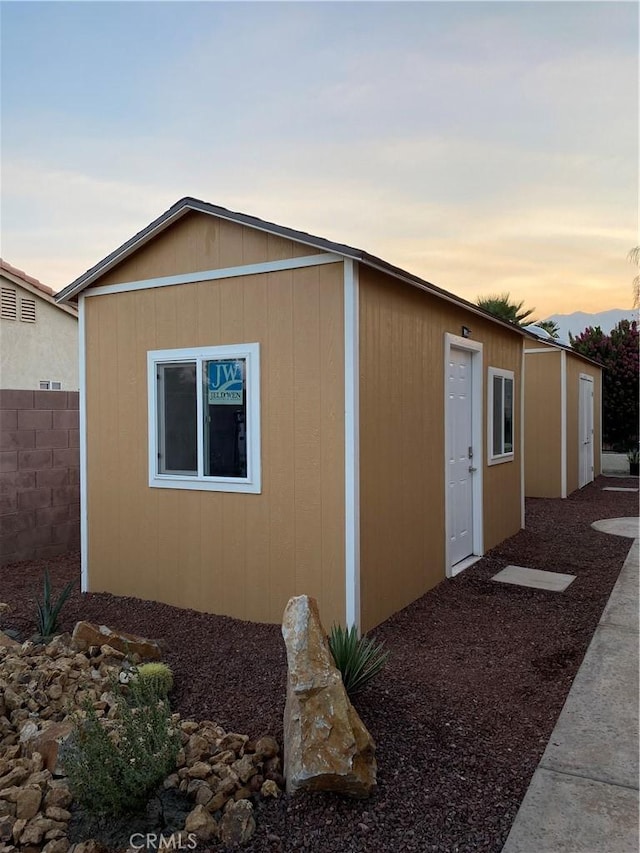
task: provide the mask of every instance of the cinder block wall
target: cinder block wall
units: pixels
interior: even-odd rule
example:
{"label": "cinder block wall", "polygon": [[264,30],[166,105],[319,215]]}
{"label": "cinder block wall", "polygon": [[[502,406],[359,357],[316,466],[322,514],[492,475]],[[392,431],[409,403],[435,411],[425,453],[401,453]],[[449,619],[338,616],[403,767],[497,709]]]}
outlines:
{"label": "cinder block wall", "polygon": [[0,565],[22,560],[47,558],[78,548],[80,535],[79,453],[78,392],[11,390],[0,390]]}

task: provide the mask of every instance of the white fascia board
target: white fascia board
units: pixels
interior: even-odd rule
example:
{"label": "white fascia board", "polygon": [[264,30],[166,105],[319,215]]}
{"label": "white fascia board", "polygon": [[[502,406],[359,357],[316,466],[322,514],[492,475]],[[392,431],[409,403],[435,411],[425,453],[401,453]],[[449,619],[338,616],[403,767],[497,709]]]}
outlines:
{"label": "white fascia board", "polygon": [[351,259],[344,259],[344,340],[345,448],[345,616],[347,628],[355,625],[359,635],[361,628],[360,573],[360,497],[359,484],[360,480],[359,459],[359,264]]}
{"label": "white fascia board", "polygon": [[219,269],[208,270],[100,286],[84,291],[84,295],[88,297],[141,290],[207,281],[246,276],[341,262],[343,257],[330,253],[324,253],[316,255],[292,258]]}

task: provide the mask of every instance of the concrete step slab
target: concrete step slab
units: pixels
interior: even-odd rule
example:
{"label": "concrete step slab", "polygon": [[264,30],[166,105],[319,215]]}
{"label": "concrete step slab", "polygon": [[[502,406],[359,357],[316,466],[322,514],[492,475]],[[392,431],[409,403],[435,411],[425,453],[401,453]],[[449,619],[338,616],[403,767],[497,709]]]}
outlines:
{"label": "concrete step slab", "polygon": [[591,526],[596,530],[614,535],[637,539],[640,535],[640,525],[638,517],[620,517],[600,520],[593,522]]}
{"label": "concrete step slab", "polygon": [[577,576],[573,575],[528,568],[515,565],[509,565],[491,578],[494,581],[557,592],[563,592]]}

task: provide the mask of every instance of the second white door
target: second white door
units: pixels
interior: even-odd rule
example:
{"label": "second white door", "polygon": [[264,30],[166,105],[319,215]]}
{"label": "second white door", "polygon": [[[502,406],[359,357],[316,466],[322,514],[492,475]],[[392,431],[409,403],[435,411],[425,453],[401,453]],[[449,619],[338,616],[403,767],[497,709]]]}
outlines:
{"label": "second white door", "polygon": [[448,528],[449,552],[449,563],[453,567],[473,553],[473,494],[472,481],[474,464],[472,447],[473,425],[472,386],[472,355],[469,351],[451,347],[447,375],[448,390],[447,447]]}

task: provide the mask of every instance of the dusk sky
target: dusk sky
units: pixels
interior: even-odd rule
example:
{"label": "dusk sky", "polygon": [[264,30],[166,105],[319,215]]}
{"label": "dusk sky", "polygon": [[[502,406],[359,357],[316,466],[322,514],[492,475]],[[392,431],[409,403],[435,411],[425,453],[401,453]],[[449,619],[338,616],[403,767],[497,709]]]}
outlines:
{"label": "dusk sky", "polygon": [[467,299],[506,290],[538,315],[631,307],[634,270],[626,255],[638,241],[638,4],[634,2],[257,2],[2,2],[1,210],[2,257],[56,289],[62,288],[186,194],[369,251]]}

